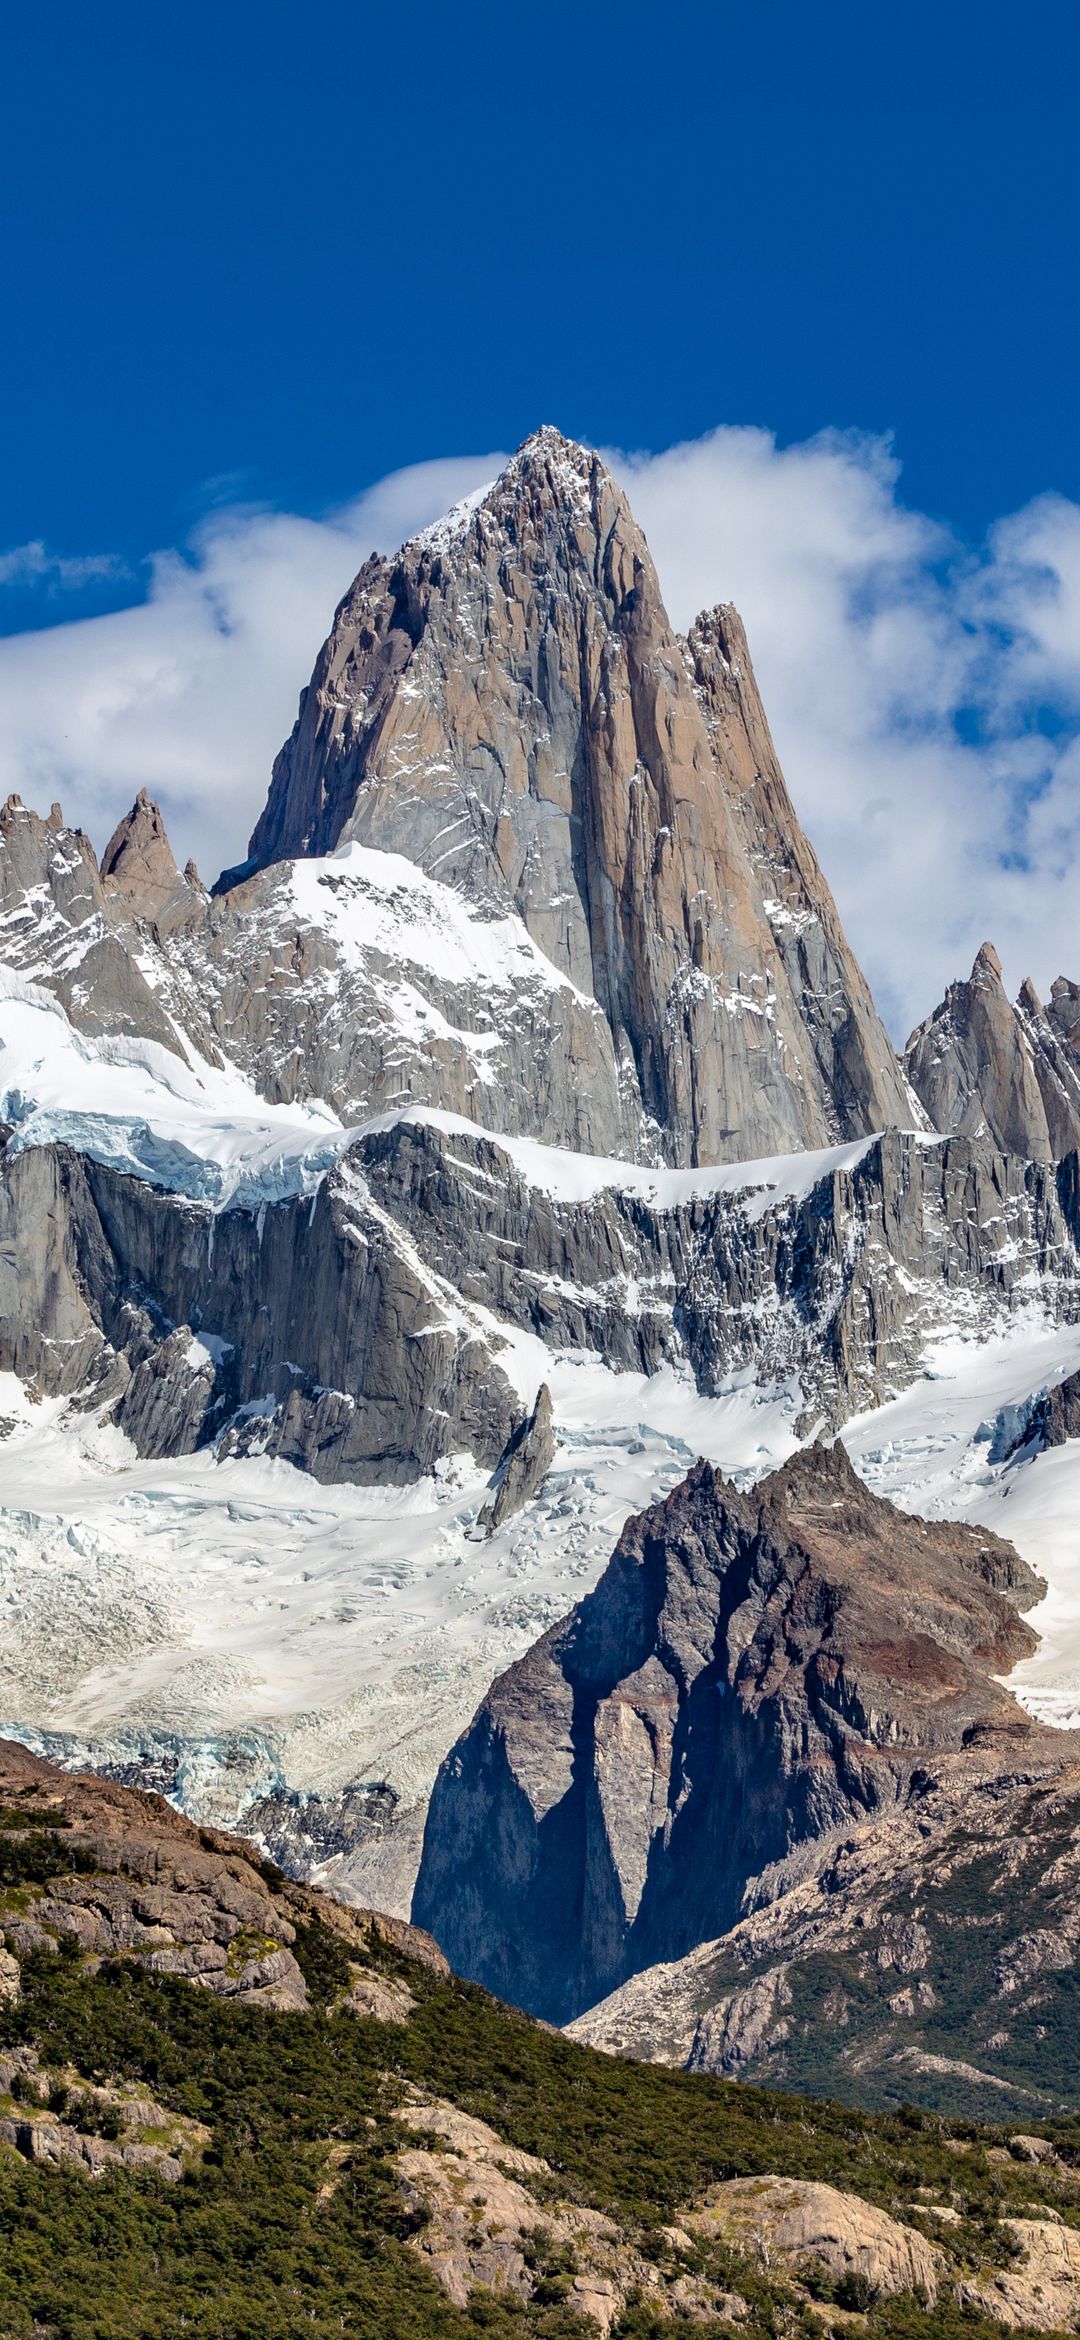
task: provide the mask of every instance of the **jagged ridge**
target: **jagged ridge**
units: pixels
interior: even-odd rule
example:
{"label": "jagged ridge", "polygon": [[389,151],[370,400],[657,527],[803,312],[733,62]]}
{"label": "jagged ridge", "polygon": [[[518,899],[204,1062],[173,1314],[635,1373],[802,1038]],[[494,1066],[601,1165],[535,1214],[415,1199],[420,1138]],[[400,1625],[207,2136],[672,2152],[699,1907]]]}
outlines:
{"label": "jagged ridge", "polygon": [[1018,1614],[1043,1588],[1011,1547],[987,1532],[917,1520],[868,1493],[839,1446],[815,1445],[743,1495],[704,1463],[673,1494],[629,1524],[597,1589],[500,1679],[440,1771],[429,1810],[413,1916],[434,1933],[457,1968],[537,2013],[565,2022],[639,1967],[680,1956],[735,1924],[749,1880],[831,1830],[904,1802],[927,1763],[996,1737],[1002,1749],[1054,1743],[993,1680],[1036,1642]]}

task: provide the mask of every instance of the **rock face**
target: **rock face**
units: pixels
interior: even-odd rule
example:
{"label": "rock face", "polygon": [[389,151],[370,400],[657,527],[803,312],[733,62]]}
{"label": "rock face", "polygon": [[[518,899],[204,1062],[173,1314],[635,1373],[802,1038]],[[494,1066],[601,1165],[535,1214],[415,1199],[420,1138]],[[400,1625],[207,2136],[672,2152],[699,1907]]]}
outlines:
{"label": "rock face", "polygon": [[413,1247],[381,1214],[358,1167],[346,1157],[313,1197],[263,1209],[221,1213],[178,1204],[175,1198],[60,1146],[14,1153],[0,1176],[0,1357],[5,1367],[48,1392],[113,1406],[116,1419],[146,1455],[186,1453],[229,1430],[225,1451],[263,1451],[295,1463],[318,1478],[397,1482],[431,1471],[444,1454],[465,1448],[493,1468],[522,1414],[520,1397],[495,1360],[488,1332],[448,1287],[426,1272]]}
{"label": "rock face", "polygon": [[1019,1429],[1011,1450],[1015,1452],[1026,1445],[1042,1448],[1059,1446],[1080,1436],[1080,1373],[1074,1373],[1036,1398]]}
{"label": "rock face", "polygon": [[699,1162],[819,1145],[912,1117],[914,1107],[783,785],[736,613],[723,609],[700,621],[685,643],[671,631],[647,547],[622,494],[596,456],[547,429],[528,440],[494,487],[387,559],[369,560],[338,610],[252,840],[248,869],[329,851],[349,841],[407,857],[496,915],[515,912],[549,962],[604,1014],[612,1045],[596,1064],[597,1150]]}
{"label": "rock face", "polygon": [[[589,2319],[606,2336],[631,2301],[644,2299],[659,2319],[691,2317],[705,2323],[720,2314],[740,2320],[748,2311],[738,2295],[718,2293],[715,2285],[686,2274],[666,2275],[638,2249],[614,2219],[595,2208],[558,2200],[558,2181],[550,2163],[510,2145],[485,2124],[448,2102],[416,2094],[401,2110],[402,2124],[432,2141],[409,2146],[396,2156],[396,2170],[407,2208],[423,2220],[411,2244],[453,2303],[464,2310],[479,2289],[522,2304],[536,2296],[564,2296],[570,2314]],[[559,2270],[554,2289],[549,2271]]]}
{"label": "rock face", "polygon": [[691,2213],[687,2223],[692,2233],[725,2235],[743,2249],[759,2253],[769,2264],[776,2256],[801,2272],[820,2268],[840,2286],[854,2278],[864,2285],[867,2297],[903,2293],[921,2294],[930,2306],[937,2300],[938,2270],[935,2252],[924,2236],[852,2194],[829,2185],[767,2175],[759,2178],[734,2179],[713,2188],[701,2210]]}
{"label": "rock face", "polygon": [[175,1197],[66,1145],[0,1146],[0,1365],[47,1394],[107,1407],[144,1456],[181,1455],[202,1446],[279,1456],[325,1480],[412,1480],[463,1449],[488,1471],[506,1466],[485,1526],[532,1498],[552,1458],[550,1418],[525,1431],[540,1376],[522,1387],[512,1344],[524,1332],[551,1350],[592,1351],[615,1369],[649,1373],[672,1364],[710,1395],[749,1368],[765,1387],[802,1386],[804,1427],[835,1425],[914,1379],[928,1334],[963,1310],[989,1327],[1028,1302],[1037,1277],[1048,1315],[1072,1322],[1080,1312],[1080,1199],[1068,1171],[1012,1161],[966,1139],[934,1144],[898,1132],[816,1163],[772,1197],[768,1170],[703,1181],[697,1193],[659,1181],[620,1184],[618,1165],[558,1198],[562,1158],[504,1147],[479,1132],[404,1118],[357,1138],[311,1195],[230,1210]]}
{"label": "rock face", "polygon": [[539,1491],[554,1459],[556,1445],[550,1389],[543,1383],[531,1414],[514,1434],[502,1462],[489,1499],[481,1509],[477,1526],[490,1535]]}
{"label": "rock face", "polygon": [[629,1525],[598,1588],[498,1681],[440,1772],[430,1807],[413,1909],[459,1970],[548,2019],[566,2021],[638,1967],[679,1956],[735,1924],[749,1879],[834,1829],[902,1802],[926,1764],[985,1735],[1025,1733],[1014,1703],[993,1679],[1035,1643],[1017,1612],[1038,1598],[1040,1584],[1008,1545],[984,1532],[916,1521],[866,1492],[840,1447],[814,1446],[743,1495],[703,1463],[673,1495]]}
{"label": "rock face", "polygon": [[935,1129],[989,1138],[994,1145],[1032,1160],[1059,1161],[1080,1146],[1080,1023],[1077,1016],[1077,987],[1060,977],[1053,985],[1050,1008],[1045,1010],[1030,982],[1025,982],[1013,1007],[1003,987],[1000,961],[991,944],[981,946],[968,981],[950,986],[942,1003],[910,1038],[904,1060],[908,1076]]}
{"label": "rock face", "polygon": [[755,1880],[735,1928],[671,1963],[640,1972],[573,2025],[575,2035],[613,2052],[667,2061],[723,2077],[821,2092],[850,2103],[913,2101],[950,2117],[1029,2121],[1080,2109],[1080,2077],[1061,2047],[1080,1965],[1080,1756],[1069,1732],[1020,1729],[1012,1742],[978,1732],[955,1752],[934,1755],[896,1805],[808,1845]]}
{"label": "rock face", "polygon": [[664,1363],[688,1363],[698,1389],[712,1395],[748,1366],[765,1387],[796,1377],[804,1390],[806,1427],[823,1418],[834,1425],[914,1378],[929,1327],[950,1321],[959,1305],[987,1315],[1026,1304],[1035,1278],[1048,1309],[1071,1321],[1080,1309],[1079,1223],[1072,1170],[1022,1164],[968,1140],[928,1143],[903,1132],[807,1162],[772,1192],[768,1165],[687,1185],[600,1170],[569,1176],[556,1157],[513,1148],[476,1133],[409,1121],[361,1140],[357,1150],[378,1201],[445,1282],[502,1321],[538,1335],[552,1347],[593,1350],[617,1368],[651,1373]]}
{"label": "rock face", "polygon": [[1080,2296],[1080,2232],[1058,2219],[1017,2218],[1004,2222],[1017,2250],[1020,2264],[985,2275],[963,2286],[960,2294],[963,2305],[974,2307],[1005,2326],[1054,2333],[1074,2328]]}

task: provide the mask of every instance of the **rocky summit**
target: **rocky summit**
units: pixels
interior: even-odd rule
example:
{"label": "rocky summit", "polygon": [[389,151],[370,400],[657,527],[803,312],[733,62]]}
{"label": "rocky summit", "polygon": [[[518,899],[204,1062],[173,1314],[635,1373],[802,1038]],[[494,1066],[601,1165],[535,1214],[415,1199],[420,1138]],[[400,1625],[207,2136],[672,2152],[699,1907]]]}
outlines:
{"label": "rocky summit", "polygon": [[980,1531],[912,1519],[866,1492],[839,1444],[814,1446],[741,1495],[707,1465],[626,1529],[596,1590],[498,1681],[439,1774],[430,1807],[413,1914],[437,1935],[457,1969],[555,2021],[577,2015],[636,1969],[677,1958],[734,1927],[757,1881],[771,1871],[774,1897],[782,1874],[813,1843],[923,1797],[930,1766],[995,1746],[999,1763],[1062,1764],[1061,1742],[1027,1721],[995,1679],[1035,1644],[1020,1614],[1044,1589],[1009,1545]]}
{"label": "rocky summit", "polygon": [[331,851],[349,842],[407,856],[431,877],[458,889],[490,918],[514,914],[561,976],[601,1009],[605,1031],[583,1076],[591,1091],[591,1149],[701,1163],[825,1144],[918,1116],[783,783],[737,613],[724,608],[701,618],[684,641],[671,629],[650,554],[625,497],[597,456],[546,429],[528,440],[495,485],[388,559],[368,562],[337,612],[251,842],[249,868]]}
{"label": "rocky summit", "polygon": [[934,1126],[986,1137],[996,1146],[1032,1159],[1058,1161],[1074,1153],[1080,1143],[1080,1010],[1077,986],[1062,977],[1054,981],[1049,1007],[1044,1008],[1030,980],[1024,982],[1014,1006],[1006,996],[999,957],[991,944],[981,946],[968,981],[951,985],[943,1001],[910,1038],[904,1060],[910,1080]]}
{"label": "rocky summit", "polygon": [[[244,861],[211,885],[175,860],[160,810],[142,789],[99,856],[81,829],[10,797],[0,831],[0,1725],[38,1756],[168,1793],[143,1881],[112,1851],[4,1918],[24,1991],[55,1953],[203,1986],[245,2016],[315,2021],[313,1927],[310,1878],[401,1925],[412,1906],[462,1974],[620,2052],[872,2102],[1048,2121],[1078,2109],[1060,2065],[1080,1938],[1075,1862],[1080,1671],[1073,1534],[1080,1381],[1080,992],[1068,978],[1010,1000],[990,944],[898,1055],[876,1011],[778,764],[739,614],[723,603],[677,634],[624,488],[594,452],[543,428],[482,491],[391,554],[370,557],[335,612]],[[425,2109],[402,2197],[456,2315],[481,2281],[529,2302],[574,2263],[580,2310],[606,2329],[653,2289],[648,2249],[600,2235],[597,2200],[563,2203],[538,2283],[532,2232],[557,2145],[519,2139],[513,2168],[488,2094]],[[836,2169],[765,2167],[820,2193],[767,2196],[763,2248],[812,2233],[832,2272],[931,2288],[931,2260],[830,2199]],[[685,2193],[687,2252],[724,2249],[733,2300],[744,2197],[707,2201]],[[697,2315],[696,2257],[652,2305]],[[252,1838],[249,1877],[214,1835],[224,1825]]]}

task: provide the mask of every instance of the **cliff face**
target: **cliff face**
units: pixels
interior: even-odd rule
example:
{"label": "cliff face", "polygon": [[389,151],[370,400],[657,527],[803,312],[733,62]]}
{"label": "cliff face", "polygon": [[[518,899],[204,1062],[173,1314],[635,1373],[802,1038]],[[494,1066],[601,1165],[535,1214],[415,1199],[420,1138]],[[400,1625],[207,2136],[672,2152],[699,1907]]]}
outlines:
{"label": "cliff face", "polygon": [[222,1452],[257,1450],[281,1457],[323,1480],[399,1483],[430,1473],[445,1454],[464,1449],[494,1468],[521,1415],[521,1400],[497,1361],[498,1346],[452,1290],[427,1271],[411,1245],[377,1206],[358,1165],[343,1161],[311,1199],[297,1198],[270,1208],[222,1212],[196,1208],[59,1145],[12,1154],[0,1176],[0,1361],[39,1390],[107,1407],[143,1456],[180,1455],[223,1439]]}
{"label": "cliff face", "polygon": [[[593,1164],[594,1190],[559,1200],[560,1155],[404,1117],[357,1136],[311,1194],[228,1208],[166,1192],[70,1144],[0,1144],[0,1364],[42,1392],[110,1408],[142,1456],[179,1455],[203,1446],[280,1455],[326,1481],[410,1481],[461,1449],[492,1470],[524,1422],[552,1350],[599,1358],[614,1369],[648,1374],[675,1365],[705,1395],[750,1371],[764,1390],[801,1389],[803,1432],[822,1420],[833,1426],[916,1378],[927,1338],[962,1314],[990,1331],[1040,1287],[1048,1320],[1080,1315],[1080,1203],[1070,1171],[1023,1164],[964,1139],[932,1144],[899,1132],[810,1164],[793,1191],[769,1187],[772,1168],[698,1176],[688,1194],[674,1173],[623,1185]],[[532,1335],[521,1384],[512,1344]]]}
{"label": "cliff face", "polygon": [[699,1162],[819,1145],[918,1116],[783,785],[736,613],[716,612],[683,641],[671,630],[648,549],[623,495],[596,456],[545,430],[527,442],[492,489],[387,559],[369,560],[339,609],[251,842],[251,867],[328,851],[350,840],[404,855],[496,913],[512,907],[547,958],[604,1013],[613,1045],[618,1085],[609,1091],[604,1149]]}
{"label": "cliff face", "polygon": [[904,1061],[910,1081],[935,1129],[989,1138],[993,1144],[1036,1161],[1060,1161],[1080,1146],[1080,1026],[1077,1015],[1077,987],[1061,977],[1053,985],[1049,1010],[1044,1007],[1029,980],[1024,983],[1014,1006],[1008,999],[996,950],[984,943],[976,958],[969,981],[950,985],[942,1002],[909,1039]]}
{"label": "cliff face", "polygon": [[1011,1547],[985,1532],[916,1521],[866,1492],[840,1447],[807,1449],[749,1493],[740,1494],[703,1463],[674,1494],[628,1525],[598,1589],[499,1680],[439,1774],[429,1812],[413,1917],[436,1934],[454,1967],[534,2012],[565,2022],[641,1966],[676,1958],[734,1925],[748,1880],[834,1828],[901,1803],[925,1763],[990,1733],[1040,1737],[993,1678],[1036,1644],[1018,1613],[1042,1588]]}

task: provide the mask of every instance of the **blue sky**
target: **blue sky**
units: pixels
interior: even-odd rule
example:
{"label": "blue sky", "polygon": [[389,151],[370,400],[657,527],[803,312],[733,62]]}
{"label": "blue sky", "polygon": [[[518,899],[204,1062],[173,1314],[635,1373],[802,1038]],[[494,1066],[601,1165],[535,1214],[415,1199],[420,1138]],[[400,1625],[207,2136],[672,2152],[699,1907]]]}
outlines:
{"label": "blue sky", "polygon": [[237,856],[334,601],[367,545],[403,533],[544,419],[620,455],[681,624],[696,596],[742,600],[791,779],[862,953],[897,1022],[990,930],[1014,974],[1074,971],[1080,826],[1071,809],[1080,772],[1080,432],[1077,428],[1080,12],[1072,5],[912,1],[904,11],[835,0],[814,10],[779,0],[737,11],[673,4],[373,8],[244,0],[165,11],[113,0],[92,11],[63,1],[7,19],[3,132],[5,365],[0,370],[0,777],[35,801],[56,794],[99,835],[143,777],[162,794],[180,842],[210,865]]}
{"label": "blue sky", "polygon": [[742,7],[549,0],[542,12],[491,4],[360,7],[335,0],[187,0],[178,12],[117,0],[93,9],[57,1],[7,14],[1,167],[6,181],[3,520],[8,542],[40,539],[67,556],[111,552],[132,560],[179,535],[208,497],[244,493],[310,511],[339,501],[382,474],[425,457],[515,443],[541,418],[605,445],[658,448],[726,422],[760,424],[793,441],[832,425],[895,433],[908,499],[973,534],[1041,489],[1080,494],[1077,133],[1080,15],[1073,3],[913,0],[900,10],[858,0]]}

